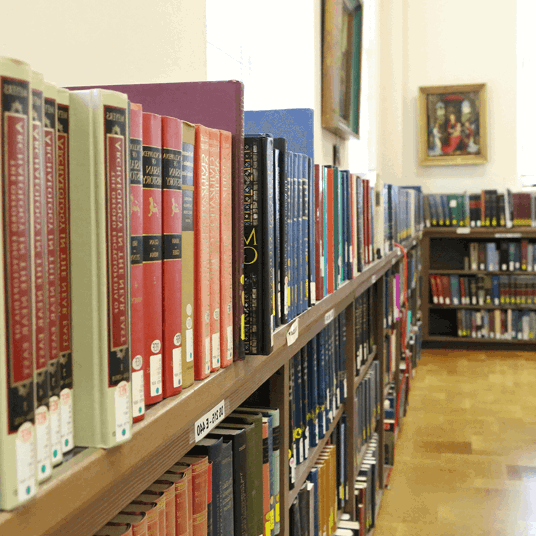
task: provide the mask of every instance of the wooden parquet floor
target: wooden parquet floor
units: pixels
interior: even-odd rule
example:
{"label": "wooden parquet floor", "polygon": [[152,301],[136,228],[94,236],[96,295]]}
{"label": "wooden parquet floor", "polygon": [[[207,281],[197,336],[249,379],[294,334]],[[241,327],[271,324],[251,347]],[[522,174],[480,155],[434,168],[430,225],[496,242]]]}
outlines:
{"label": "wooden parquet floor", "polygon": [[400,432],[395,453],[395,466],[383,498],[374,536],[515,536],[536,535],[536,352],[516,352],[441,350],[426,350],[412,380],[408,411]]}

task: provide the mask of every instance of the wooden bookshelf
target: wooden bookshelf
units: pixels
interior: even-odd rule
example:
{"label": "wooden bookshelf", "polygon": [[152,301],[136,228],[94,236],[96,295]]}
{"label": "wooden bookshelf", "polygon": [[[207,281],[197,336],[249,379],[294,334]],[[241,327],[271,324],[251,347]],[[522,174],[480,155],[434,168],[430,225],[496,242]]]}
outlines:
{"label": "wooden bookshelf", "polygon": [[[357,296],[381,279],[388,269],[403,257],[397,249],[370,265],[355,278],[302,314],[290,324],[281,327],[274,333],[274,350],[269,356],[251,356],[211,375],[205,381],[197,382],[178,396],[163,401],[147,409],[145,420],[133,425],[131,440],[112,449],[86,449],[53,471],[53,477],[40,486],[37,496],[14,511],[0,513],[0,534],[23,536],[90,536],[194,446],[194,423],[223,400],[225,404],[225,415],[229,414],[268,379],[272,382],[282,417],[282,431],[288,422],[288,360],[325,326],[329,318],[346,310],[348,333],[354,333],[354,301]],[[288,508],[300,484],[307,476],[308,468],[319,451],[317,447],[306,463],[300,466],[296,489],[288,491],[288,464],[281,463],[281,508]],[[347,357],[348,397],[352,399],[357,384],[363,377],[361,373],[356,377],[355,362],[354,337],[347,338]],[[376,285],[375,299],[379,314],[375,315],[376,342],[380,342],[383,331],[383,285]],[[330,433],[346,407],[349,423],[349,454],[353,443],[353,404],[341,405],[330,428]],[[377,349],[368,356],[366,367],[377,357],[383,372],[383,344],[378,344]],[[287,334],[298,323],[298,336],[292,344],[287,343]],[[283,536],[288,536],[288,516],[283,512],[281,518]],[[288,453],[288,436],[282,433],[281,453]],[[352,454],[349,465],[349,483],[353,482],[354,467]],[[420,235],[406,241],[407,247],[412,247],[420,241]],[[353,509],[353,486],[350,485],[349,509]],[[379,426],[380,446],[383,439],[383,426]],[[383,458],[380,454],[380,475],[383,468]],[[383,403],[379,420],[383,423]]]}
{"label": "wooden bookshelf", "polygon": [[505,309],[528,310],[536,310],[536,304],[503,304],[495,305],[491,304],[477,305],[447,304],[429,304],[429,309],[462,309],[485,310]]}

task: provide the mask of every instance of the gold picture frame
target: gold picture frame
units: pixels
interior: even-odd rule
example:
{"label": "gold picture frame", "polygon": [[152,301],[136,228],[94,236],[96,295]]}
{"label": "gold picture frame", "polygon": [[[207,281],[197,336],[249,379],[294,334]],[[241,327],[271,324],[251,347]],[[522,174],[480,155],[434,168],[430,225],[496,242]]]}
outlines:
{"label": "gold picture frame", "polygon": [[419,146],[419,164],[424,166],[485,164],[488,160],[487,145],[487,109],[486,84],[467,84],[463,85],[437,86],[420,87],[418,96],[419,124],[418,142]]}

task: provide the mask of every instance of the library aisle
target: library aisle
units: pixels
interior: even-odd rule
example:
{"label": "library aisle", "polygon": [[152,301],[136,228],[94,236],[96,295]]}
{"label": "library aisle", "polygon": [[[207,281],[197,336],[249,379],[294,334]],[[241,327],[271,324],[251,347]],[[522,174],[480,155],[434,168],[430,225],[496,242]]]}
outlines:
{"label": "library aisle", "polygon": [[395,464],[389,483],[389,489],[385,490],[374,536],[509,536],[536,535],[536,392],[534,388],[536,373],[536,353],[507,351],[423,350],[423,355],[412,382],[408,410],[396,445]]}

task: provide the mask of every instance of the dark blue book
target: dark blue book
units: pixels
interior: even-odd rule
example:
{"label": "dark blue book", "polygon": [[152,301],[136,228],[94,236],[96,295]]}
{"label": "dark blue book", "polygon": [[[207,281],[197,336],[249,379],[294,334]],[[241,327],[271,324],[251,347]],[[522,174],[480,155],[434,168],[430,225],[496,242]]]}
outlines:
{"label": "dark blue book", "polygon": [[326,433],[325,420],[325,368],[324,364],[325,358],[325,328],[319,332],[316,338],[317,346],[317,357],[318,361],[317,374],[317,404],[319,409],[317,417],[318,427],[318,438],[322,439]]}
{"label": "dark blue book", "polygon": [[309,197],[308,218],[309,240],[309,250],[308,254],[309,266],[309,306],[316,305],[316,273],[315,256],[316,252],[315,235],[315,177],[313,159],[308,157],[307,159],[308,165],[308,179]]}
{"label": "dark blue book", "polygon": [[308,220],[308,207],[309,203],[308,194],[308,181],[307,177],[308,169],[307,156],[300,153],[299,158],[300,181],[301,201],[301,217],[300,240],[300,279],[301,283],[300,302],[300,313],[305,311],[308,307],[309,298],[308,257],[309,237]]}
{"label": "dark blue book", "polygon": [[288,433],[289,443],[289,489],[294,488],[295,479],[296,457],[296,446],[294,441],[295,425],[295,417],[294,398],[295,386],[294,375],[295,377],[294,369],[295,371],[294,365],[295,355],[289,359],[289,391],[288,395],[289,401],[289,427],[287,433]]}
{"label": "dark blue book", "polygon": [[310,446],[315,447],[318,443],[318,423],[317,418],[318,396],[317,375],[318,371],[317,352],[317,343],[314,337],[313,339],[306,344],[306,348],[308,365],[308,410],[309,438]]}
{"label": "dark blue book", "polygon": [[300,256],[299,239],[300,234],[299,232],[301,225],[299,225],[299,192],[300,190],[298,186],[298,156],[296,153],[292,153],[292,188],[293,226],[292,244],[293,250],[293,318],[299,314],[299,254]]}
{"label": "dark blue book", "polygon": [[308,458],[310,443],[309,426],[310,414],[308,410],[309,404],[309,377],[307,354],[306,346],[300,350],[300,353],[302,378],[301,393],[301,416],[303,425],[302,428],[302,439],[304,446],[304,460]]}
{"label": "dark blue book", "polygon": [[334,283],[335,281],[334,289],[336,290],[339,288],[341,263],[340,262],[340,226],[339,219],[340,211],[339,194],[340,186],[339,171],[337,167],[333,167],[333,212],[335,219],[333,227],[334,233]]}
{"label": "dark blue book", "polygon": [[347,331],[346,320],[345,312],[339,315],[340,335],[340,359],[339,363],[340,377],[340,397],[342,403],[347,398],[347,385],[346,362]]}
{"label": "dark blue book", "polygon": [[318,468],[312,468],[307,478],[308,481],[314,485],[314,523],[315,531],[313,536],[320,536],[319,527],[319,511],[320,503],[319,505],[320,497],[319,493]]}
{"label": "dark blue book", "polygon": [[279,250],[280,268],[280,313],[281,323],[285,323],[289,322],[289,296],[288,291],[289,287],[290,237],[289,233],[290,215],[290,187],[288,175],[288,164],[287,143],[285,138],[276,138],[274,141],[274,151],[278,150],[279,188],[279,215],[276,211],[276,219],[279,218],[279,247],[276,234],[276,250]]}
{"label": "dark blue book", "polygon": [[294,359],[294,399],[295,427],[296,431],[295,435],[296,457],[296,465],[300,465],[304,461],[305,457],[304,453],[303,430],[304,426],[303,421],[302,405],[303,401],[302,386],[303,382],[302,371],[302,365],[301,352],[298,352]]}

